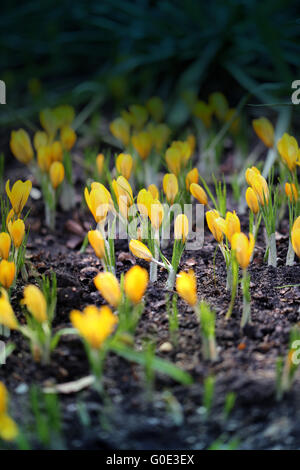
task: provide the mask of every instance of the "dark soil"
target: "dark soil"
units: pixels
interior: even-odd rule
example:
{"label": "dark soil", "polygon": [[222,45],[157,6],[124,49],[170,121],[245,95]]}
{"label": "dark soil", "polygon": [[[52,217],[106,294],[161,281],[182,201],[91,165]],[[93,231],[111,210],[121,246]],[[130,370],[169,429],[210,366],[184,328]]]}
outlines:
{"label": "dark soil", "polygon": [[[170,344],[166,306],[164,282],[166,277],[164,272],[159,272],[159,281],[147,289],[146,307],[136,332],[136,346],[140,347],[146,337],[155,342],[158,355],[175,363],[193,376],[194,384],[188,387],[179,385],[165,376],[157,376],[152,393],[146,390],[143,369],[111,354],[107,359],[104,377],[105,396],[101,398],[91,388],[78,393],[59,396],[62,409],[64,445],[69,448],[114,449],[206,449],[218,438],[225,442],[237,437],[240,449],[295,449],[300,447],[300,400],[297,391],[300,382],[296,380],[291,391],[278,403],[275,398],[276,362],[279,355],[286,356],[291,327],[299,321],[300,287],[277,287],[300,283],[300,266],[298,261],[293,268],[284,266],[288,242],[288,224],[286,220],[280,224],[277,243],[278,253],[278,269],[270,268],[263,262],[264,248],[263,238],[259,239],[251,268],[252,324],[240,331],[242,296],[238,296],[232,317],[228,322],[224,319],[230,298],[225,289],[226,279],[225,268],[221,253],[217,252],[215,273],[213,266],[213,257],[216,244],[206,228],[204,246],[198,252],[185,252],[181,262],[181,269],[193,268],[197,275],[199,298],[207,300],[217,313],[216,336],[220,360],[213,364],[203,360],[198,321],[192,310],[182,300],[178,301],[180,328],[178,345]],[[28,247],[28,261],[32,267],[30,282],[35,269],[41,275],[56,271],[58,283],[58,304],[54,328],[70,327],[69,314],[73,308],[82,309],[89,304],[102,305],[104,301],[93,285],[93,279],[100,268],[100,264],[90,248],[82,255],[79,250],[86,231],[94,224],[90,215],[78,206],[74,212],[67,214],[58,213],[56,233],[50,233],[43,225],[43,204],[39,201],[32,205],[29,221],[31,229]],[[26,423],[28,419],[27,398],[29,384],[45,385],[69,382],[86,376],[90,373],[81,340],[74,336],[64,336],[52,357],[51,366],[45,367],[33,361],[27,344],[18,333],[13,333],[10,338],[16,345],[16,349],[0,369],[0,378],[8,387],[12,400],[12,413],[18,422]],[[213,374],[216,379],[216,389],[213,407],[210,416],[206,417],[203,405],[203,380]],[[116,241],[117,275],[128,270],[136,261],[132,256],[124,256],[128,251],[128,242]],[[235,392],[237,397],[234,409],[226,421],[223,416],[224,401],[228,392]],[[11,300],[17,311],[23,288],[22,281],[18,281],[18,285]],[[89,420],[79,419],[79,404],[84,404]],[[17,175],[24,179],[24,168]],[[16,178],[18,170],[14,167],[12,175]],[[247,221],[245,216],[243,227],[247,232]]]}

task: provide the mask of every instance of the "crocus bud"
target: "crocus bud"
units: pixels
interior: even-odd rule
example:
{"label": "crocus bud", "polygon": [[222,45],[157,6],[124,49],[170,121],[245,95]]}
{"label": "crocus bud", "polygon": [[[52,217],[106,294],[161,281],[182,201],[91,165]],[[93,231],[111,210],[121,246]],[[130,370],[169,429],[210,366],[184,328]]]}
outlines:
{"label": "crocus bud", "polygon": [[75,144],[77,137],[75,132],[72,128],[68,126],[64,126],[63,128],[62,126],[60,133],[60,137],[62,145],[65,150],[70,151],[73,147]]}
{"label": "crocus bud", "polygon": [[190,188],[190,185],[193,183],[198,184],[199,176],[198,170],[199,169],[195,168],[193,169],[187,173],[185,183],[186,181],[186,188],[189,192]]}
{"label": "crocus bud", "polygon": [[110,194],[104,186],[100,184],[94,187],[92,183],[92,188],[89,194],[88,188],[86,188],[84,193],[86,202],[88,207],[93,215],[95,220],[97,223],[105,221],[110,205]]}
{"label": "crocus bud", "polygon": [[117,180],[113,180],[112,185],[118,204],[120,212],[124,218],[127,218],[128,214],[128,209],[133,203],[133,196],[132,189],[129,182],[122,176],[118,176]]}
{"label": "crocus bud", "polygon": [[108,272],[101,272],[95,277],[94,282],[95,286],[107,302],[114,307],[117,307],[121,300],[121,291],[119,283],[116,277],[112,273]]}
{"label": "crocus bud", "polygon": [[235,253],[236,258],[239,264],[242,269],[246,269],[250,262],[254,247],[255,243],[254,237],[250,232],[248,240],[247,236],[243,233],[235,233],[232,238],[231,245],[232,249]]}
{"label": "crocus bud", "polygon": [[22,219],[18,219],[12,222],[11,220],[8,224],[8,230],[9,232],[15,248],[19,248],[22,244],[25,234],[25,225]]}
{"label": "crocus bud", "polygon": [[120,153],[116,160],[116,168],[119,174],[120,174],[125,178],[126,178],[128,181],[131,175],[133,164],[133,160],[130,154],[128,154]]}
{"label": "crocus bud", "polygon": [[11,240],[10,236],[7,232],[4,232],[0,233],[0,258],[7,260],[8,260],[10,251],[11,244]]}
{"label": "crocus bud", "polygon": [[32,147],[28,133],[24,129],[20,129],[17,131],[12,131],[11,136],[10,143],[10,147],[13,154],[21,163],[26,164],[30,163],[33,158],[34,153]]}
{"label": "crocus bud", "polygon": [[137,198],[137,205],[140,213],[142,217],[146,217],[150,216],[151,208],[151,206],[154,200],[152,195],[148,189],[148,191],[144,188],[139,191]]}
{"label": "crocus bud", "polygon": [[189,272],[180,272],[176,279],[176,289],[179,295],[191,306],[195,306],[197,303],[197,290],[196,277],[194,271],[190,270]]}
{"label": "crocus bud", "polygon": [[208,227],[211,232],[218,243],[221,243],[223,239],[223,233],[218,224],[216,221],[220,218],[220,214],[215,210],[211,210],[206,212],[206,219]]}
{"label": "crocus bud", "polygon": [[263,176],[258,174],[253,177],[252,182],[252,187],[255,192],[259,202],[263,207],[266,204],[264,203],[268,204],[269,198],[269,190],[267,182]]}
{"label": "crocus bud", "polygon": [[105,242],[103,237],[99,230],[92,230],[88,232],[88,238],[89,242],[94,250],[96,255],[99,259],[101,259],[105,257]]}
{"label": "crocus bud", "polygon": [[130,126],[124,119],[120,117],[111,122],[110,126],[110,130],[114,137],[122,142],[122,143],[126,148],[128,146],[130,138]]}
{"label": "crocus bud", "polygon": [[167,165],[169,171],[177,176],[179,175],[182,165],[182,156],[180,151],[178,148],[174,148],[170,147],[166,152],[165,157]]}
{"label": "crocus bud", "polygon": [[174,225],[174,238],[177,240],[182,240],[183,243],[185,243],[189,230],[189,225],[187,216],[184,214],[180,214],[176,217]]}
{"label": "crocus bud", "polygon": [[10,201],[15,214],[18,216],[20,215],[28,199],[30,192],[32,188],[32,183],[28,179],[25,183],[20,180],[16,181],[10,191],[10,181],[8,180],[6,184],[6,192],[8,197]]}
{"label": "crocus bud", "polygon": [[151,206],[149,217],[152,225],[155,230],[157,230],[160,228],[163,218],[164,214],[164,210],[162,205],[159,200],[153,200],[153,202]]}
{"label": "crocus bud", "polygon": [[144,131],[132,136],[132,142],[133,146],[138,154],[141,158],[142,160],[146,160],[148,157],[151,151],[153,143],[152,142],[152,138],[150,133]]}
{"label": "crocus bud", "polygon": [[125,295],[130,299],[132,303],[137,304],[141,301],[144,294],[146,290],[148,283],[148,277],[149,279],[148,273],[145,269],[137,265],[129,270],[125,275],[124,281]]}
{"label": "crocus bud", "polygon": [[101,176],[103,172],[103,170],[104,162],[105,158],[103,154],[98,154],[96,158],[96,163],[98,174]]}
{"label": "crocus bud", "polygon": [[291,203],[295,203],[298,199],[298,192],[295,184],[293,183],[286,183],[285,186],[285,192],[288,198]]}
{"label": "crocus bud", "polygon": [[56,141],[52,143],[51,148],[51,161],[52,163],[58,161],[58,162],[62,162],[63,158],[63,151],[61,143],[58,141]]}
{"label": "crocus bud", "polygon": [[200,204],[207,205],[208,201],[207,195],[203,188],[199,185],[196,183],[192,183],[190,186],[190,191],[194,198],[195,197],[200,203]]}
{"label": "crocus bud", "polygon": [[73,310],[70,315],[72,325],[78,330],[80,334],[92,348],[97,350],[100,349],[103,343],[112,333],[118,321],[116,316],[112,312],[108,306],[104,306],[99,309],[95,306],[87,306],[82,313],[77,310]]}
{"label": "crocus bud", "polygon": [[48,320],[47,311],[47,304],[44,295],[38,287],[34,285],[29,285],[25,287],[24,292],[23,300],[20,302],[25,305],[30,314],[40,323],[44,323]]}
{"label": "crocus bud", "polygon": [[148,192],[150,192],[154,200],[157,199],[159,199],[159,191],[155,184],[150,184],[148,188]]}
{"label": "crocus bud", "polygon": [[[1,289],[0,292],[1,296],[0,297],[0,324],[12,330],[18,329],[18,323],[13,310],[9,301],[8,293],[4,290],[6,289]],[[1,397],[0,395],[0,416],[1,414]]]}
{"label": "crocus bud", "polygon": [[252,121],[253,128],[255,132],[257,135],[267,147],[272,148],[274,144],[274,128],[272,124],[267,118],[263,117],[259,118]]}
{"label": "crocus bud", "polygon": [[138,240],[131,240],[129,244],[129,248],[133,255],[139,258],[149,262],[152,261],[153,256],[152,255],[151,251],[147,248],[147,246],[140,241]]}
{"label": "crocus bud", "polygon": [[177,178],[175,174],[165,174],[163,180],[163,189],[169,204],[173,204],[175,199],[178,192],[178,182]]}
{"label": "crocus bud", "polygon": [[55,162],[51,164],[49,173],[50,177],[50,180],[53,188],[56,190],[57,188],[62,182],[64,178],[65,172],[63,164],[60,162]]}
{"label": "crocus bud", "polygon": [[217,219],[216,218],[216,222],[219,227],[226,236],[229,241],[230,243],[232,239],[232,238],[235,233],[240,233],[241,229],[240,225],[240,221],[238,217],[235,212],[235,211],[231,212],[227,211],[225,220],[221,217]]}
{"label": "crocus bud", "polygon": [[257,214],[259,211],[259,205],[257,197],[255,191],[250,187],[248,188],[247,188],[245,196],[249,209],[255,214]]}
{"label": "crocus bud", "polygon": [[5,289],[9,289],[14,281],[16,269],[14,262],[10,262],[4,259],[0,262],[0,283]]}
{"label": "crocus bud", "polygon": [[291,235],[291,240],[293,248],[298,257],[300,258],[300,215],[295,221],[292,228]]}
{"label": "crocus bud", "polygon": [[277,148],[279,153],[281,157],[288,167],[291,172],[295,170],[296,166],[299,162],[299,147],[296,139],[285,132],[284,134],[277,144]]}
{"label": "crocus bud", "polygon": [[245,177],[248,185],[251,186],[252,186],[252,184],[253,180],[256,176],[261,174],[259,170],[259,169],[254,166],[251,166],[253,167],[247,169],[245,172]]}

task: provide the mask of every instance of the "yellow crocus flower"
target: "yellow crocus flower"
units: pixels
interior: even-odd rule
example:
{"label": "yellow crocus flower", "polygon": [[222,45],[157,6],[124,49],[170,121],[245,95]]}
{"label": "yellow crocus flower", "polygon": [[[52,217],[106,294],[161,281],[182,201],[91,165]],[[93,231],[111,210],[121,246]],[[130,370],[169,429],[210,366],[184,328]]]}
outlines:
{"label": "yellow crocus flower", "polygon": [[155,199],[159,199],[159,191],[155,184],[151,184],[148,186],[148,190],[151,194],[154,200]]}
{"label": "yellow crocus flower", "polygon": [[241,233],[235,233],[232,238],[231,243],[232,249],[235,253],[237,261],[242,269],[246,269],[250,262],[254,247],[255,243],[254,239],[253,234],[249,233],[249,240],[245,234],[240,232]]}
{"label": "yellow crocus flower", "polygon": [[269,190],[267,182],[263,176],[258,174],[254,176],[252,180],[252,187],[255,192],[259,202],[263,207],[265,203],[268,204],[269,198]]}
{"label": "yellow crocus flower", "polygon": [[34,285],[29,285],[25,287],[24,292],[23,300],[20,302],[24,305],[26,305],[26,307],[29,312],[39,323],[43,323],[48,320],[47,311],[47,303],[44,295],[38,287]]}
{"label": "yellow crocus flower", "polygon": [[121,141],[125,148],[126,147],[127,147],[129,143],[130,139],[130,126],[123,118],[119,117],[112,121],[110,125],[110,130],[113,136],[117,139]]}
{"label": "yellow crocus flower", "polygon": [[182,157],[181,153],[179,149],[174,147],[171,147],[167,149],[165,156],[166,161],[169,171],[177,176],[178,176],[181,170],[182,164]]}
{"label": "yellow crocus flower", "polygon": [[221,243],[223,239],[223,233],[218,224],[216,221],[220,218],[220,214],[215,210],[211,210],[206,212],[206,219],[208,227],[215,239],[218,243]]}
{"label": "yellow crocus flower", "polygon": [[259,211],[259,204],[258,199],[254,190],[250,187],[248,187],[245,195],[246,201],[249,208],[254,214],[257,214]]}
{"label": "yellow crocus flower", "polygon": [[18,428],[14,420],[7,414],[8,400],[8,393],[6,388],[3,382],[0,382],[0,438],[6,441],[13,441],[17,437],[18,433]]}
{"label": "yellow crocus flower", "polygon": [[77,139],[76,133],[75,132],[72,128],[68,126],[65,126],[61,128],[60,133],[60,138],[62,145],[62,146],[65,150],[70,151],[73,147],[74,146]]}
{"label": "yellow crocus flower", "polygon": [[122,153],[120,154],[119,154],[116,160],[116,168],[119,174],[121,175],[128,180],[130,179],[131,174],[133,166],[133,160],[130,154],[126,154]]}
{"label": "yellow crocus flower", "polygon": [[14,262],[10,262],[4,259],[0,262],[0,283],[5,289],[9,289],[11,286],[13,282],[15,277],[16,269]]}
{"label": "yellow crocus flower", "polygon": [[283,160],[287,165],[290,171],[294,171],[298,163],[299,165],[299,147],[296,139],[292,136],[286,133],[285,133],[277,143],[277,148],[280,155]]}
{"label": "yellow crocus flower", "polygon": [[137,257],[138,258],[143,259],[146,261],[151,262],[153,258],[151,251],[149,250],[145,244],[138,240],[131,240],[129,244],[129,248],[133,255]]}
{"label": "yellow crocus flower", "polygon": [[33,141],[35,149],[38,153],[39,148],[42,147],[46,147],[48,144],[48,136],[46,132],[42,131],[37,131],[34,136],[34,137]]}
{"label": "yellow crocus flower", "polygon": [[10,181],[8,180],[6,184],[6,192],[16,216],[19,217],[27,201],[31,191],[32,187],[32,183],[28,180],[24,182],[20,180],[14,183],[10,191]]}
{"label": "yellow crocus flower", "polygon": [[107,213],[110,207],[110,195],[107,189],[102,185],[100,183],[96,185],[93,183],[91,187],[91,191],[89,193],[88,188],[85,188],[85,193],[84,191],[85,199],[89,209],[94,217],[94,218],[97,223],[102,222],[106,219]]}
{"label": "yellow crocus flower", "polygon": [[58,141],[54,141],[51,145],[50,150],[51,148],[51,161],[52,163],[58,161],[58,162],[62,162],[63,158],[63,151],[61,143]]}
{"label": "yellow crocus flower", "polygon": [[0,258],[7,260],[8,260],[11,246],[11,240],[10,236],[7,232],[3,232],[1,233],[0,234]]}
{"label": "yellow crocus flower", "polygon": [[88,233],[88,238],[89,242],[94,250],[96,255],[99,259],[103,259],[105,256],[105,242],[103,237],[99,230],[90,230]]}
{"label": "yellow crocus flower", "polygon": [[24,129],[20,129],[17,131],[12,131],[11,136],[10,143],[10,147],[13,154],[20,162],[27,165],[32,161],[34,154],[29,135]]}
{"label": "yellow crocus flower", "polygon": [[163,218],[164,214],[164,210],[162,205],[158,199],[154,200],[151,206],[150,212],[149,216],[151,223],[155,230],[157,230],[160,228]]}
{"label": "yellow crocus flower", "polygon": [[14,221],[9,221],[7,227],[15,248],[19,248],[22,244],[25,234],[25,225],[22,219],[17,219]]}
{"label": "yellow crocus flower", "polygon": [[132,136],[132,142],[133,146],[138,154],[141,158],[142,160],[146,160],[150,154],[152,147],[153,144],[151,134],[148,132],[144,131]]}
{"label": "yellow crocus flower", "polygon": [[105,159],[104,155],[101,153],[97,155],[96,159],[96,163],[98,174],[101,176],[103,172],[104,163]]}
{"label": "yellow crocus flower", "polygon": [[240,233],[241,229],[239,217],[237,216],[235,211],[232,212],[228,211],[225,218],[219,217],[215,222],[226,236],[230,243],[231,243],[232,238],[235,233]]}
{"label": "yellow crocus flower", "polygon": [[300,257],[300,215],[295,221],[292,228],[291,235],[291,240],[293,248],[298,257]]}
{"label": "yellow crocus flower", "polygon": [[129,270],[125,275],[124,280],[124,285],[125,293],[132,303],[136,304],[140,303],[145,292],[147,287],[149,278],[147,270],[137,265]]}
{"label": "yellow crocus flower", "polygon": [[48,173],[52,162],[52,151],[51,146],[41,146],[38,148],[37,155],[37,159],[38,165],[41,171],[44,172]]}
{"label": "yellow crocus flower", "polygon": [[144,188],[139,191],[137,198],[137,205],[140,213],[142,217],[146,217],[150,216],[151,206],[153,202],[154,201],[153,196],[149,190],[148,191]]}
{"label": "yellow crocus flower", "polygon": [[122,176],[118,176],[117,180],[113,180],[112,185],[118,204],[120,212],[124,218],[127,218],[128,214],[128,209],[133,203],[133,196],[132,189],[127,179]]}
{"label": "yellow crocus flower", "polygon": [[296,185],[293,183],[286,183],[285,186],[285,192],[288,198],[291,203],[295,203],[298,199],[298,193]]}
{"label": "yellow crocus flower", "polygon": [[40,122],[43,128],[47,133],[50,141],[53,139],[57,131],[59,124],[59,123],[55,114],[54,110],[50,109],[51,108],[46,108],[40,112]]}
{"label": "yellow crocus flower", "polygon": [[185,243],[189,230],[189,224],[187,216],[184,214],[179,214],[176,218],[174,224],[174,238],[177,240],[182,240],[183,243]]}
{"label": "yellow crocus flower", "polygon": [[254,166],[251,166],[253,167],[247,169],[245,173],[245,177],[247,182],[249,186],[252,186],[252,182],[254,178],[261,174],[259,170],[259,169]]}
{"label": "yellow crocus flower", "polygon": [[186,188],[189,192],[190,189],[190,185],[193,183],[198,184],[199,178],[198,168],[194,168],[188,172],[186,176],[185,183],[186,181]]}
{"label": "yellow crocus flower", "polygon": [[177,178],[175,174],[165,174],[163,180],[163,189],[169,204],[173,204],[175,199],[178,192],[178,182]]}
{"label": "yellow crocus flower", "polygon": [[94,278],[94,283],[96,287],[103,297],[108,303],[114,307],[118,306],[121,300],[121,295],[122,297],[120,286],[118,281],[116,277],[112,273],[108,272],[101,272]]}
{"label": "yellow crocus flower", "polygon": [[267,118],[263,117],[259,118],[252,121],[252,125],[254,130],[257,135],[268,148],[272,148],[274,144],[274,128],[271,122]]}
{"label": "yellow crocus flower", "polygon": [[99,309],[95,306],[87,306],[82,313],[77,310],[73,310],[70,315],[71,322],[74,327],[93,349],[100,349],[105,340],[113,333],[115,326],[118,322],[117,317],[112,312],[108,306],[104,306]]}
{"label": "yellow crocus flower", "polygon": [[191,306],[195,306],[198,300],[197,297],[197,286],[196,277],[194,271],[190,270],[189,272],[185,272],[181,271],[176,279],[176,289],[178,294]]}
{"label": "yellow crocus flower", "polygon": [[49,172],[50,180],[53,188],[56,190],[59,185],[61,184],[64,179],[65,174],[64,165],[60,162],[59,161],[51,164]]}
{"label": "yellow crocus flower", "polygon": [[[18,323],[11,305],[9,301],[8,295],[6,291],[2,288],[0,291],[1,296],[0,297],[0,324],[12,330],[18,329]],[[1,408],[1,397],[0,398],[0,410]],[[1,392],[0,395],[1,396]]]}
{"label": "yellow crocus flower", "polygon": [[192,196],[196,198],[200,204],[207,205],[208,201],[207,195],[203,188],[198,184],[197,183],[193,183],[191,184],[190,185],[190,192],[192,195]]}

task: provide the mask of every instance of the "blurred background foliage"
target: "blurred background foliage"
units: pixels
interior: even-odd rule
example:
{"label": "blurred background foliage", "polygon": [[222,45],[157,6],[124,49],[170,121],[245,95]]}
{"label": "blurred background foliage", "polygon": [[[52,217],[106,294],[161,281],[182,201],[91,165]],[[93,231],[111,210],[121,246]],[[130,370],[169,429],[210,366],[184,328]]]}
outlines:
{"label": "blurred background foliage", "polygon": [[251,92],[254,101],[264,103],[286,101],[291,93],[290,86],[292,81],[300,78],[299,62],[300,52],[300,25],[299,2],[295,0],[225,0],[206,1],[184,0],[47,0],[41,1],[29,0],[25,2],[2,0],[0,20],[1,42],[0,78],[5,81],[7,89],[7,106],[0,109],[0,124],[10,126],[30,117],[43,106],[66,102],[80,107],[91,100],[95,108],[100,104],[109,103],[109,109],[113,111],[130,103],[142,101],[152,95],[158,95],[167,100],[175,109],[183,92],[189,88],[204,100],[210,91],[223,91],[234,105],[247,90]]}

